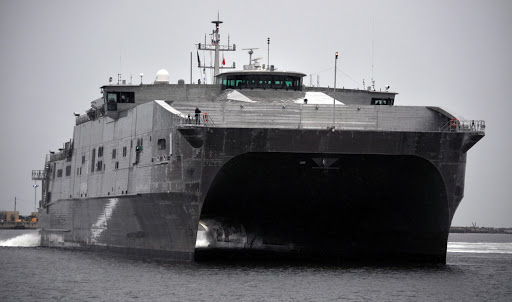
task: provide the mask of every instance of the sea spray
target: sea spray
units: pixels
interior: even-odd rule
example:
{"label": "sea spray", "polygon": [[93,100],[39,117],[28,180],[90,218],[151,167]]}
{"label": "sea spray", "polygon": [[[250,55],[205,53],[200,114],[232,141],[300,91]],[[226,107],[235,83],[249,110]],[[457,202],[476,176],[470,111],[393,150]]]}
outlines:
{"label": "sea spray", "polygon": [[41,238],[40,234],[41,233],[37,232],[36,233],[32,233],[20,235],[16,237],[4,240],[0,240],[0,247],[35,247],[40,246]]}
{"label": "sea spray", "polygon": [[197,237],[195,246],[196,248],[207,247],[209,246],[209,243],[206,236],[206,231],[203,230],[199,230],[197,234]]}
{"label": "sea spray", "polygon": [[211,219],[201,220],[199,223],[195,247],[198,248],[212,247],[229,248],[242,248],[246,247],[248,239],[245,229],[243,225],[237,225],[227,224]]}

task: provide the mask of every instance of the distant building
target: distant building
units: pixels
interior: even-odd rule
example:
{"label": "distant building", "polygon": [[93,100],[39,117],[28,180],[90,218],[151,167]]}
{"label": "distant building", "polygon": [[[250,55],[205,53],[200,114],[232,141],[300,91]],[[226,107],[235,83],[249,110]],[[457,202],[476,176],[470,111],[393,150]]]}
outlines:
{"label": "distant building", "polygon": [[0,221],[5,222],[15,222],[19,220],[19,211],[3,211],[1,212],[0,213]]}

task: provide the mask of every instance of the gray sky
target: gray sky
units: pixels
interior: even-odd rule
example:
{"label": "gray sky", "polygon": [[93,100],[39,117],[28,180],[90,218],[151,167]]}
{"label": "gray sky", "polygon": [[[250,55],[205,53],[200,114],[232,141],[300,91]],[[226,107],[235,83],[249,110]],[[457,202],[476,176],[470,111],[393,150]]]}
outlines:
{"label": "gray sky", "polygon": [[[27,215],[34,207],[34,191],[30,174],[32,169],[43,169],[45,153],[55,150],[72,137],[75,111],[83,112],[88,109],[91,101],[100,96],[100,86],[105,85],[111,75],[115,80],[119,71],[128,82],[132,73],[134,82],[140,82],[139,73],[144,73],[144,83],[152,82],[158,69],[168,69],[172,83],[184,78],[188,84],[190,52],[194,52],[195,67],[195,44],[204,40],[204,35],[212,30],[211,20],[216,19],[218,9],[223,22],[221,40],[226,43],[227,33],[240,51],[225,54],[227,65],[235,61],[240,68],[249,58],[242,48],[259,47],[255,54],[266,62],[266,38],[271,37],[270,62],[280,69],[320,75],[320,85],[333,86],[333,53],[340,51],[339,69],[351,78],[338,73],[338,87],[361,88],[362,78],[368,83],[372,75],[372,40],[374,68],[373,72],[377,87],[391,86],[391,90],[399,92],[396,105],[440,106],[467,119],[484,119],[487,125],[486,137],[468,152],[465,195],[452,224],[465,226],[475,222],[482,226],[512,227],[512,164],[510,134],[512,103],[506,95],[506,87],[512,83],[512,1],[507,1],[321,1],[209,1],[205,3],[194,1],[0,1],[0,101],[2,105],[0,124],[1,147],[0,152],[0,209],[12,209],[14,197],[18,197],[18,210]],[[198,70],[194,67],[194,80],[200,77]]]}

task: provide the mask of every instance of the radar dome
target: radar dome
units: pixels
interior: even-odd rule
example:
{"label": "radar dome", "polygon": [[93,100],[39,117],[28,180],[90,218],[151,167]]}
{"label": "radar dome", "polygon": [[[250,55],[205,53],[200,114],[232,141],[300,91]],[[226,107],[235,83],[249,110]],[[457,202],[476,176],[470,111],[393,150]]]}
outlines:
{"label": "radar dome", "polygon": [[167,70],[163,69],[162,69],[157,72],[156,77],[155,83],[169,83],[169,74]]}

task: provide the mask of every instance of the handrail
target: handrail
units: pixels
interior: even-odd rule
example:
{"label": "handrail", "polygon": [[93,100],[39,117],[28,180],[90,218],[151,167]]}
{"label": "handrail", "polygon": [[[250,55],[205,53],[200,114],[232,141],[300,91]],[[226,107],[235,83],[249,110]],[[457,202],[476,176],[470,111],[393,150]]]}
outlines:
{"label": "handrail", "polygon": [[198,117],[198,120],[189,116],[186,118],[181,118],[180,116],[180,124],[183,125],[198,125],[211,126],[215,126],[215,124],[212,117],[208,114],[204,113]]}
{"label": "handrail", "polygon": [[[332,127],[332,109],[315,105],[303,105],[297,106],[286,104],[247,104],[228,104],[224,107],[217,107],[206,108],[207,113],[199,114],[197,122],[193,113],[189,118],[181,119],[180,124],[195,126],[226,127],[251,127],[252,123],[256,127],[267,127],[309,129],[323,129]],[[454,118],[450,119],[446,118],[444,123],[440,117],[432,118],[429,112],[423,112],[418,117],[418,123],[405,111],[398,117],[387,111],[380,111],[365,107],[366,111],[362,115],[360,107],[341,106],[336,108],[337,119],[336,124],[336,129],[341,130],[361,129],[368,130],[388,130],[392,131],[403,130],[437,132],[484,132],[486,127],[484,120],[459,120]],[[180,109],[184,112],[193,109],[193,106],[185,106]],[[389,121],[393,119],[398,119],[404,116],[404,121]],[[327,114],[327,110],[331,111],[329,120]],[[214,117],[217,122],[213,122]]]}
{"label": "handrail", "polygon": [[485,132],[486,125],[484,120],[465,120],[451,119],[446,123],[439,129],[440,131],[459,132]]}
{"label": "handrail", "polygon": [[211,116],[206,113],[204,113],[202,117],[202,119],[204,123],[204,125],[209,126],[215,126],[215,124]]}

